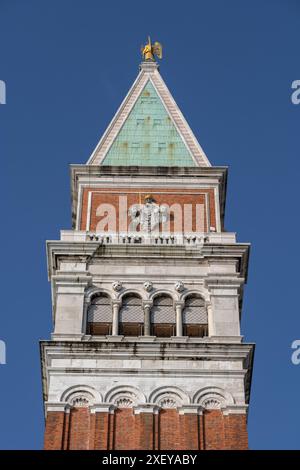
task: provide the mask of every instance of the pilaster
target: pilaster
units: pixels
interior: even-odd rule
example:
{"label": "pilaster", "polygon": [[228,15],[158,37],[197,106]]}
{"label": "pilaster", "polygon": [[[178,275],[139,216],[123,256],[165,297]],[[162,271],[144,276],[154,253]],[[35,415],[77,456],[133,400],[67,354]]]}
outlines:
{"label": "pilaster", "polygon": [[232,336],[239,337],[240,335],[239,291],[245,280],[241,278],[215,277],[208,277],[205,282],[210,294],[210,303],[208,313],[210,322],[209,325],[209,332],[210,336]]}
{"label": "pilaster", "polygon": [[86,273],[80,273],[68,274],[60,273],[52,276],[53,290],[55,298],[54,311],[54,332],[52,338],[55,339],[64,338],[69,339],[80,340],[85,333],[85,326],[83,321],[84,315],[84,294],[87,287],[91,282],[92,277]]}

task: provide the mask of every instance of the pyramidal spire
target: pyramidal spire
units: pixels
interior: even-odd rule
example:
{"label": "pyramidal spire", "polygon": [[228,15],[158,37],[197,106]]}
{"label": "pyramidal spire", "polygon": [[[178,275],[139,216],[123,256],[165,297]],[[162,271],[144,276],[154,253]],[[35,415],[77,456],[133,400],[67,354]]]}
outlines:
{"label": "pyramidal spire", "polygon": [[142,47],[143,60],[140,66],[140,72],[104,134],[86,164],[93,165],[124,166],[175,166],[184,167],[203,166],[207,167],[211,165],[204,152],[182,114],[159,72],[159,67],[153,56],[162,57],[162,46],[157,41],[152,45],[149,36],[147,45]]}

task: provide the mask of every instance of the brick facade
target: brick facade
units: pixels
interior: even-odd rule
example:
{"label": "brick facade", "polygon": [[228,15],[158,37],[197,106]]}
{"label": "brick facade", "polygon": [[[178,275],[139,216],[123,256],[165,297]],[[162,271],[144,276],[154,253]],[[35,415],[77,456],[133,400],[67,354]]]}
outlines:
{"label": "brick facade", "polygon": [[88,408],[73,408],[70,413],[70,422],[69,426],[68,447],[71,450],[84,450],[89,448],[90,444],[90,434],[92,426],[91,425],[91,416]]}
{"label": "brick facade", "polygon": [[50,411],[47,416],[46,423],[45,433],[44,438],[44,448],[47,450],[59,450],[64,449],[64,424],[66,416],[64,412],[60,412]]}
{"label": "brick facade", "polygon": [[102,412],[90,413],[88,408],[73,408],[70,413],[56,412],[49,412],[46,421],[45,441],[44,446],[45,450],[187,450],[246,450],[248,446],[246,423],[246,415],[242,414],[225,415],[219,410],[207,410],[201,415],[195,413],[181,414],[175,409],[162,409],[158,414],[146,413],[134,414],[132,408],[118,409],[112,414]]}
{"label": "brick facade", "polygon": [[[124,227],[119,227],[119,197],[127,198],[127,210],[131,205],[144,203],[144,199],[147,194],[151,194],[157,204],[166,204],[171,207],[174,204],[179,205],[184,213],[184,205],[190,205],[192,212],[192,217],[190,231],[196,232],[199,228],[196,224],[196,205],[203,205],[203,216],[204,214],[203,227],[204,231],[209,231],[210,227],[216,228],[216,219],[215,198],[213,189],[207,188],[196,190],[174,189],[166,190],[162,188],[147,188],[146,192],[144,188],[134,189],[129,188],[121,190],[114,188],[104,188],[84,188],[82,197],[81,208],[80,229],[83,230],[97,231],[97,226],[104,216],[97,215],[97,210],[101,204],[109,204],[115,208],[117,225],[116,223],[115,231],[124,231]],[[183,219],[180,227],[174,227],[174,213],[171,217],[170,226],[171,232],[183,230]],[[127,225],[131,222],[128,216]]]}

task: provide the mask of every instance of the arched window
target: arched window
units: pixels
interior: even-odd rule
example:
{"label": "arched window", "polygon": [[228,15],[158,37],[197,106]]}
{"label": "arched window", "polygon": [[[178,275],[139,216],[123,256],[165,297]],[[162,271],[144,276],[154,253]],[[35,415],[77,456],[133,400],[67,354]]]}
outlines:
{"label": "arched window", "polygon": [[192,295],[187,297],[185,301],[185,307],[182,314],[183,326],[183,333],[185,336],[196,337],[202,337],[208,335],[208,324],[207,311],[204,300],[198,295]]}
{"label": "arched window", "polygon": [[166,295],[160,295],[154,299],[152,308],[151,309],[151,333],[153,336],[164,337],[170,337],[175,335],[175,313],[173,304],[173,300],[170,296]]}
{"label": "arched window", "polygon": [[123,297],[122,301],[122,305],[120,309],[119,316],[119,334],[126,336],[139,336],[143,334],[144,315],[142,305],[142,299],[135,294],[128,294]]}
{"label": "arched window", "polygon": [[87,333],[93,335],[111,335],[112,325],[112,311],[111,300],[106,294],[100,294],[94,297],[93,296],[91,303],[88,308],[87,317]]}

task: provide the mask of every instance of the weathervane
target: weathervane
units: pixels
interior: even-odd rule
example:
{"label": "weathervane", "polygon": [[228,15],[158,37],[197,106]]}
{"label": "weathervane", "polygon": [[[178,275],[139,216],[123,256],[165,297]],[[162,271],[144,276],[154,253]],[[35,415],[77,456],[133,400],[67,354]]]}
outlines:
{"label": "weathervane", "polygon": [[148,42],[145,46],[141,45],[141,52],[145,61],[150,60],[154,61],[154,55],[158,57],[160,59],[162,59],[162,46],[159,42],[155,42],[152,46],[150,36],[148,36]]}

